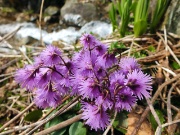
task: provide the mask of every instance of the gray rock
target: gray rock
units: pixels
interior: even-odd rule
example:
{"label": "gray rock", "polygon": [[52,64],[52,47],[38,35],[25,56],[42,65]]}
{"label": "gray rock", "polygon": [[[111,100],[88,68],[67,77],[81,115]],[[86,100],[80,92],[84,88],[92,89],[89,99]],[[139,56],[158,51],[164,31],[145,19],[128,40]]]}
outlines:
{"label": "gray rock", "polygon": [[74,14],[68,13],[70,14],[65,14],[64,17],[64,21],[69,25],[83,26],[86,22],[86,20],[84,20],[80,14]]}
{"label": "gray rock", "polygon": [[[53,41],[58,41],[60,40],[64,42],[68,45],[71,45],[76,43],[79,39],[83,33],[91,33],[91,32],[95,34],[101,38],[104,38],[112,33],[112,28],[111,24],[99,21],[91,21],[83,26],[80,30],[76,30],[74,27],[70,27],[65,29],[59,30],[61,31],[49,33],[43,30],[42,31],[42,37],[45,44],[52,44]],[[0,25],[0,34],[4,34],[3,35],[11,32],[15,30],[17,27],[22,26],[20,30],[16,33],[16,36],[15,36],[18,41],[21,41],[22,44],[26,44],[30,42],[35,39],[38,40],[40,40],[40,30],[34,24],[30,23],[16,23],[14,24],[8,24]]]}
{"label": "gray rock", "polygon": [[65,4],[61,9],[61,17],[65,22],[66,23],[69,25],[80,26],[82,26],[86,23],[84,22],[89,22],[93,20],[96,20],[97,18],[96,8],[94,4],[90,3],[77,3],[73,2],[70,0],[65,3]]}
{"label": "gray rock", "polygon": [[167,29],[168,31],[176,34],[180,36],[180,0],[172,0],[171,3],[170,8],[169,6],[168,10],[166,14],[166,18],[165,21],[166,21],[165,23],[167,27]]}
{"label": "gray rock", "polygon": [[104,38],[111,34],[112,32],[112,25],[104,22],[98,21],[92,21],[88,23],[83,26],[80,31],[82,33],[89,33],[93,32],[92,33],[97,35],[102,38]]}
{"label": "gray rock", "polygon": [[58,32],[49,33],[43,37],[43,41],[47,44],[51,44],[53,41],[57,41],[60,40],[70,45],[75,44],[77,40],[78,40],[81,35],[81,33],[77,31],[76,31],[74,27],[70,27],[66,29],[63,29]]}
{"label": "gray rock", "polygon": [[19,30],[22,30],[24,28],[32,28],[36,26],[32,23],[13,23],[11,24],[1,24],[0,27],[0,34],[4,35],[5,34],[9,33],[13,31],[19,27],[21,26],[23,27]]}

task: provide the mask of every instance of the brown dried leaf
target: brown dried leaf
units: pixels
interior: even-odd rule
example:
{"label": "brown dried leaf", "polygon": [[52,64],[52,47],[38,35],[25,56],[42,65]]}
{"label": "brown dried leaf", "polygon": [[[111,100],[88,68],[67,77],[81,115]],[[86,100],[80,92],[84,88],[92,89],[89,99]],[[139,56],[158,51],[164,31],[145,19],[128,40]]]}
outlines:
{"label": "brown dried leaf", "polygon": [[[136,126],[136,125],[139,120],[141,116],[141,115],[134,113],[136,112],[132,112],[128,114],[128,120],[127,118],[128,124],[128,126],[126,135],[131,135],[131,134]],[[137,134],[138,135],[154,135],[154,132],[153,132],[150,124],[146,119],[142,124]]]}
{"label": "brown dried leaf", "polygon": [[5,91],[4,87],[1,87],[0,90],[0,98],[4,97],[4,91]]}

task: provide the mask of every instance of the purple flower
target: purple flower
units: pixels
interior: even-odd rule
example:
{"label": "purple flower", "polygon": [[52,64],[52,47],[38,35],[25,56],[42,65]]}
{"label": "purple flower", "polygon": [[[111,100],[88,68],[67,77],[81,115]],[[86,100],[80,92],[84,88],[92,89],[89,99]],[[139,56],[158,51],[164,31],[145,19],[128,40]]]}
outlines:
{"label": "purple flower", "polygon": [[151,78],[149,75],[142,73],[140,66],[134,58],[121,58],[119,63],[114,54],[110,54],[106,45],[105,45],[99,41],[93,36],[89,34],[85,34],[81,37],[80,42],[85,46],[79,52],[74,54],[70,60],[68,57],[62,55],[59,49],[51,45],[47,46],[47,47],[39,56],[34,58],[34,65],[28,65],[23,68],[18,70],[15,75],[16,81],[23,87],[25,87],[30,90],[34,93],[34,101],[37,106],[41,108],[56,107],[61,103],[62,99],[65,95],[76,96],[80,96],[82,103],[82,119],[84,119],[86,124],[97,131],[99,129],[104,130],[110,123],[110,118],[109,114],[115,110],[120,111],[125,110],[130,111],[132,107],[136,102],[137,99],[150,98],[150,91],[152,90],[151,83]]}
{"label": "purple flower", "polygon": [[39,88],[44,88],[46,84],[47,86],[48,83],[51,79],[51,69],[47,68],[41,68],[40,67],[39,72],[36,77],[36,81],[37,83]]}
{"label": "purple flower", "polygon": [[119,91],[120,90],[124,89],[125,85],[124,84],[125,77],[124,74],[121,73],[116,71],[117,72],[113,72],[110,76],[109,81],[110,79],[110,89],[113,95]]}
{"label": "purple flower", "polygon": [[124,89],[120,91],[115,95],[116,102],[115,100],[115,110],[116,108],[119,112],[120,111],[124,109],[128,111],[130,111],[132,107],[136,102],[136,98],[137,97],[133,96],[132,90],[131,92],[129,89]]}
{"label": "purple flower", "polygon": [[69,94],[73,95],[77,95],[78,94],[79,96],[79,92],[80,82],[86,81],[85,80],[87,79],[87,77],[82,75],[82,74],[79,73],[79,70],[74,70],[77,72],[73,72],[75,73],[71,76],[70,75],[69,81],[70,79],[70,85],[72,89],[71,93]]}
{"label": "purple flower", "polygon": [[80,39],[81,44],[83,44],[86,49],[91,49],[95,46],[96,38],[93,36],[89,34],[84,34]]}
{"label": "purple flower", "polygon": [[106,53],[108,48],[107,45],[102,44],[101,42],[97,41],[95,46],[94,51],[96,52],[97,56],[100,56]]}
{"label": "purple flower", "polygon": [[88,104],[90,103],[83,102],[82,107],[83,112],[82,115],[83,115],[82,118],[82,119],[87,121],[84,123],[88,125],[92,128],[90,129],[95,129],[97,132],[97,129],[101,129],[104,130],[110,123],[110,119],[108,115],[104,110],[102,107],[97,107],[99,106]]}
{"label": "purple flower", "polygon": [[135,70],[130,73],[128,73],[127,78],[125,81],[125,82],[127,86],[139,99],[143,99],[143,95],[145,98],[149,98],[150,96],[150,92],[148,92],[152,90],[151,84],[152,84],[151,82],[152,80],[150,76],[146,74],[145,74],[141,71]]}
{"label": "purple flower", "polygon": [[59,91],[60,94],[63,95],[68,94],[69,90],[70,90],[70,86],[71,86],[69,77],[66,73],[66,76],[64,73],[64,77],[60,79],[55,81],[54,88]]}
{"label": "purple flower", "polygon": [[48,45],[46,49],[40,54],[40,56],[43,60],[45,65],[53,65],[57,64],[62,63],[61,54],[60,50],[56,47],[51,45]]}
{"label": "purple flower", "polygon": [[21,87],[25,88],[25,86],[28,90],[32,90],[34,89],[36,85],[36,81],[35,80],[38,69],[37,69],[32,65],[26,65],[24,68],[17,70],[15,74],[15,78],[16,82],[20,83],[21,85]]}
{"label": "purple flower", "polygon": [[117,59],[116,59],[114,54],[110,54],[106,53],[103,55],[98,57],[97,62],[104,68],[108,68],[114,65],[117,61]]}
{"label": "purple flower", "polygon": [[39,66],[45,65],[44,64],[44,62],[42,57],[40,56],[36,57],[34,59],[34,65],[38,67]]}
{"label": "purple flower", "polygon": [[103,80],[103,79],[106,75],[106,70],[102,67],[99,65],[97,64],[99,63],[96,63],[93,70],[95,75],[99,80]]}
{"label": "purple flower", "polygon": [[79,73],[85,76],[89,76],[88,77],[93,75],[93,70],[96,62],[97,56],[95,55],[93,55],[93,52],[91,55],[89,51],[82,53],[81,54],[78,59],[78,60],[74,62],[75,66],[76,69],[74,70],[78,70]]}
{"label": "purple flower", "polygon": [[95,102],[97,106],[102,106],[106,112],[107,109],[112,109],[113,105],[113,104],[112,100],[110,100],[109,96],[106,97],[100,96],[96,98]]}
{"label": "purple flower", "polygon": [[51,82],[49,82],[46,87],[47,88],[41,89],[37,89],[35,92],[35,96],[34,101],[37,106],[41,108],[56,107],[61,103],[61,96],[59,92],[60,91],[58,91],[54,88],[53,87]]}
{"label": "purple flower", "polygon": [[141,70],[140,66],[137,62],[135,58],[129,57],[124,57],[126,58],[121,58],[119,65],[122,72],[126,75],[129,73],[130,73],[134,70],[136,69],[137,70]]}
{"label": "purple flower", "polygon": [[89,78],[85,80],[80,82],[79,91],[80,95],[84,96],[82,97],[84,98],[88,98],[92,100],[94,98],[98,97],[100,94],[100,87],[98,85],[98,81],[94,78],[95,79],[91,78]]}

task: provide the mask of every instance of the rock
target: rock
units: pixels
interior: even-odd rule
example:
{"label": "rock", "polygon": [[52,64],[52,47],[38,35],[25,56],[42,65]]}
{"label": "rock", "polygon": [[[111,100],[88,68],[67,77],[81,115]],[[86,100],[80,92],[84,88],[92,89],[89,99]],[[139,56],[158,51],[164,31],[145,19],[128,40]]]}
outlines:
{"label": "rock", "polygon": [[66,23],[67,24],[73,26],[73,25],[81,27],[82,26],[86,23],[86,20],[83,19],[81,15],[77,14],[73,14],[69,13],[71,14],[65,14],[64,16],[64,20]]}
{"label": "rock", "polygon": [[96,20],[97,18],[96,8],[94,4],[90,3],[76,3],[71,1],[73,0],[67,0],[65,4],[61,9],[61,17],[65,22],[66,24],[71,25],[78,26],[82,26],[87,22],[89,22],[93,20]]}
{"label": "rock", "polygon": [[49,6],[49,7],[45,9],[44,14],[45,14],[44,21],[46,24],[47,22],[50,23],[59,22],[60,9],[58,7],[54,6]]}
{"label": "rock", "polygon": [[55,6],[49,6],[49,7],[45,9],[45,12],[44,10],[45,15],[51,16],[56,15],[58,15],[60,12],[59,8]]}
{"label": "rock", "polygon": [[80,31],[82,33],[89,33],[93,32],[92,33],[97,35],[102,38],[104,38],[111,34],[112,32],[112,25],[104,22],[98,21],[92,21],[88,23],[83,26]]}
{"label": "rock", "polygon": [[180,36],[180,5],[179,7],[180,3],[180,0],[172,0],[170,5],[167,11],[166,16],[165,23],[167,27],[168,32],[171,32],[176,34]]}
{"label": "rock", "polygon": [[48,34],[43,37],[44,42],[48,44],[50,44],[54,41],[56,41],[60,40],[70,45],[75,44],[77,40],[78,40],[81,35],[81,33],[77,31],[76,30],[74,27],[68,27],[70,28],[63,29],[58,32],[53,32]]}
{"label": "rock", "polygon": [[[76,30],[76,28],[74,27],[69,27],[65,29],[61,29],[60,31],[56,32],[57,31],[51,32],[49,32],[49,33],[44,30],[42,30],[42,37],[45,44],[52,44],[53,41],[62,41],[64,42],[66,46],[74,44],[77,42],[83,33],[91,33],[95,34],[101,38],[104,38],[112,33],[112,28],[111,24],[99,21],[91,21],[83,26],[80,30]],[[15,23],[13,24],[8,24],[0,25],[0,34],[3,35],[11,32],[18,28],[16,27],[22,26],[20,30],[16,33],[15,38],[16,36],[16,40],[21,41],[21,44],[27,44],[37,40],[40,40],[40,30],[32,23]]]}

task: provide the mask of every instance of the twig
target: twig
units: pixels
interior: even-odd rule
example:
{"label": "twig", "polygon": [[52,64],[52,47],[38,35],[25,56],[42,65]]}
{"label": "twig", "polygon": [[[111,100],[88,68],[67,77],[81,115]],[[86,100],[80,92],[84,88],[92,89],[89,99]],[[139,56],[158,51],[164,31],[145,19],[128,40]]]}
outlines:
{"label": "twig", "polygon": [[[172,118],[171,105],[171,94],[175,86],[177,85],[178,81],[174,84],[173,84],[168,93],[167,102],[167,113],[168,119],[168,123],[172,122]],[[171,130],[171,126],[169,126],[168,129],[169,134],[171,133],[169,131]]]}
{"label": "twig", "polygon": [[[33,63],[23,50],[22,46],[21,48],[19,47],[20,52],[21,52],[26,59],[27,59],[30,64],[32,64]],[[23,47],[25,47],[24,45]]]}
{"label": "twig", "polygon": [[113,119],[112,119],[110,124],[107,128],[103,134],[103,135],[107,135],[107,134],[111,128],[117,115],[117,111],[115,111]]}
{"label": "twig", "polygon": [[51,116],[48,118],[44,120],[43,121],[42,123],[37,126],[28,133],[27,134],[27,135],[31,135],[32,134],[40,127],[46,123],[51,120],[55,117],[61,114],[61,112],[62,114],[64,110],[65,110],[72,104],[80,98],[78,97],[75,98],[69,102],[69,103],[65,105],[59,110]]}
{"label": "twig", "polygon": [[54,131],[56,131],[65,127],[75,122],[80,120],[82,116],[82,114],[80,114],[76,116],[67,120],[60,123],[56,125],[42,131],[34,135],[46,135]]}
{"label": "twig", "polygon": [[119,39],[113,40],[105,40],[101,42],[105,43],[109,44],[107,43],[118,42],[130,42],[135,41],[133,42],[140,41],[148,41],[153,39],[151,38],[132,38],[132,35],[131,37],[127,37]]}
{"label": "twig", "polygon": [[17,119],[22,115],[34,105],[34,103],[32,103],[20,113],[17,115],[15,117],[5,124],[0,128],[0,132],[4,130],[4,128],[5,128]]}
{"label": "twig", "polygon": [[[169,131],[170,133],[170,135],[174,135],[174,133],[178,125],[179,124],[173,124],[175,125],[171,125],[171,130]],[[176,120],[180,119],[180,110],[176,115],[173,120],[175,121]]]}
{"label": "twig", "polygon": [[[156,92],[151,100],[151,104],[153,104],[161,92],[162,90],[165,86],[170,84],[178,79],[180,79],[180,74],[177,74],[177,76],[165,82],[161,85],[160,86]],[[149,106],[147,107],[146,108],[140,119],[136,125],[136,126],[133,131],[131,135],[136,135],[142,123],[148,114],[150,110]]]}
{"label": "twig", "polygon": [[42,20],[42,13],[44,4],[44,0],[42,0],[41,3],[40,11],[39,22],[40,36],[41,45],[43,45],[42,32],[42,26],[41,28]]}
{"label": "twig", "polygon": [[152,104],[149,99],[146,99],[147,102],[151,111],[151,112],[153,115],[159,127],[161,127],[161,123],[159,118],[153,106],[152,105]]}
{"label": "twig", "polygon": [[0,80],[0,83],[12,77],[12,75],[8,76]]}
{"label": "twig", "polygon": [[[55,110],[55,108],[53,108],[45,115],[37,121],[40,121],[46,118],[46,117],[49,116],[49,114],[51,114]],[[31,130],[31,128],[28,128],[27,130],[23,131],[20,135],[24,135],[27,133]],[[70,96],[66,96],[65,98],[62,99],[62,103],[64,103],[64,101],[65,101],[70,98]],[[32,128],[34,128],[32,127]],[[70,106],[71,107],[71,106]],[[68,107],[69,108],[69,107]]]}
{"label": "twig", "polygon": [[25,130],[25,129],[33,127],[41,123],[41,121],[34,123],[30,125],[26,125],[19,127],[20,126],[13,128],[15,129],[13,129],[0,133],[0,135],[8,135],[14,132],[21,131],[21,130]]}
{"label": "twig", "polygon": [[171,74],[174,76],[176,76],[176,73],[175,73],[171,70],[167,68],[163,67],[156,61],[155,62],[156,64],[162,68],[162,69]]}
{"label": "twig", "polygon": [[179,123],[180,121],[180,119],[173,121],[172,122],[163,124],[162,127],[163,128],[170,125],[177,123]]}
{"label": "twig", "polygon": [[16,73],[14,72],[9,72],[11,73],[1,74],[0,77],[12,76]]}
{"label": "twig", "polygon": [[[34,127],[39,125],[43,123],[44,123],[44,121],[48,122],[47,119],[50,119],[48,118],[44,120],[36,121],[38,122],[34,123],[29,125],[25,125],[22,127],[16,127],[13,129],[6,131],[2,133],[0,133],[0,135],[4,135],[9,134],[13,132],[20,131],[27,129],[29,129],[34,128]],[[75,102],[71,105],[60,114],[64,113],[73,107],[78,103],[76,102]],[[29,130],[25,131],[20,134],[22,135],[26,134]]]}
{"label": "twig", "polygon": [[163,128],[167,126],[169,126],[173,124],[179,123],[180,121],[180,119],[173,121],[172,122],[163,124],[160,128],[159,125],[156,130],[155,135],[161,135],[162,129]]}
{"label": "twig", "polygon": [[[175,106],[171,104],[170,107],[174,110],[178,112],[179,110],[180,112],[179,108],[178,108]],[[161,94],[160,93],[160,97],[162,101],[163,101],[166,105],[167,103],[163,98]]]}
{"label": "twig", "polygon": [[3,104],[0,105],[1,106],[6,107],[8,110],[6,112],[9,110],[13,111],[14,113],[19,114],[20,112],[20,111],[15,109]]}
{"label": "twig", "polygon": [[13,55],[7,54],[9,55],[4,54],[0,54],[0,57],[7,58],[21,58],[23,56],[21,55]]}
{"label": "twig", "polygon": [[129,58],[133,47],[134,41],[134,37],[131,43],[128,55]]}
{"label": "twig", "polygon": [[180,65],[180,61],[179,60],[171,49],[168,45],[167,43],[166,45],[166,43],[162,37],[158,32],[157,35],[161,38],[163,42],[166,46],[170,53],[178,64]]}
{"label": "twig", "polygon": [[17,58],[16,58],[12,60],[7,63],[2,65],[0,68],[0,72],[8,67],[12,65],[21,59]]}
{"label": "twig", "polygon": [[[16,34],[18,32],[16,31],[20,31],[18,30],[23,26],[19,26],[18,28],[11,32],[7,34],[0,39],[0,43],[1,42],[4,40],[6,40],[10,38]],[[12,47],[11,45],[11,47],[9,46],[11,49]]]}

